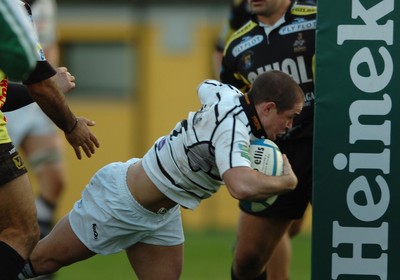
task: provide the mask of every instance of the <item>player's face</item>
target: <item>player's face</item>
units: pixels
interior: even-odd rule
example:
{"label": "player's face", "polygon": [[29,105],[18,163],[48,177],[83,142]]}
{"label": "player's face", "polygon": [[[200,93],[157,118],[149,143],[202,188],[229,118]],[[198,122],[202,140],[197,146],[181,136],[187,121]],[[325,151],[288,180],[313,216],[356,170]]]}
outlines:
{"label": "player's face", "polygon": [[301,111],[303,106],[303,102],[296,103],[292,109],[280,112],[277,111],[276,106],[269,109],[268,113],[266,113],[263,124],[265,129],[267,133],[268,139],[275,140],[277,136],[285,134],[288,130],[292,128],[294,118],[299,115]]}
{"label": "player's face", "polygon": [[248,0],[249,4],[251,10],[254,14],[266,17],[268,17],[272,15],[278,11],[282,4],[285,0]]}

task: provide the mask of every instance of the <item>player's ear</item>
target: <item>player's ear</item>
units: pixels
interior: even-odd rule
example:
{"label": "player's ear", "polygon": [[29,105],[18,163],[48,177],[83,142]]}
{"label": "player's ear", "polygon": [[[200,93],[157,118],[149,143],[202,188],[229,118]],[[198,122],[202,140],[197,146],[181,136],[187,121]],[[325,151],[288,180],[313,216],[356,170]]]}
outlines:
{"label": "player's ear", "polygon": [[269,113],[272,109],[276,108],[276,104],[273,102],[265,102],[264,104],[263,102],[262,110],[264,114],[269,114]]}

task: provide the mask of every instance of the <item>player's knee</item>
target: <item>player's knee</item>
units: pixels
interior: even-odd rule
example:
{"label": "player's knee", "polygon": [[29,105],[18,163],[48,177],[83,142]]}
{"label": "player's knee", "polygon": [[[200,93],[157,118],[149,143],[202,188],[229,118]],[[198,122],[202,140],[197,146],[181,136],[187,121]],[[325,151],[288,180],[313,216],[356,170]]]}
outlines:
{"label": "player's knee", "polygon": [[45,149],[37,151],[30,155],[28,160],[31,167],[34,171],[36,171],[40,170],[47,165],[51,164],[55,164],[63,161],[63,156],[58,149],[54,148],[48,148],[50,149]]}
{"label": "player's knee", "polygon": [[297,220],[293,222],[290,227],[288,232],[290,237],[293,237],[299,234],[301,230],[302,226],[302,220]]}
{"label": "player's knee", "polygon": [[257,276],[262,269],[263,271],[265,262],[263,262],[258,254],[254,254],[248,253],[245,255],[241,254],[241,255],[237,254],[235,255],[233,265],[233,270],[235,273],[239,278],[239,279],[244,277],[247,275],[252,275]]}

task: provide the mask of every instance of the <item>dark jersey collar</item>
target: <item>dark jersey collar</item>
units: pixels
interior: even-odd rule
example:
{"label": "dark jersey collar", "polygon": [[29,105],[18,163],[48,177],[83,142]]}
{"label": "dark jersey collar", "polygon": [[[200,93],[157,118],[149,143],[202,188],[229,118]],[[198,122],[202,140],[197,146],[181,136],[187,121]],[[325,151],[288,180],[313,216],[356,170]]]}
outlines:
{"label": "dark jersey collar", "polygon": [[249,121],[251,129],[252,134],[257,138],[267,138],[267,134],[262,125],[254,105],[254,103],[251,97],[246,93],[239,98],[240,102]]}

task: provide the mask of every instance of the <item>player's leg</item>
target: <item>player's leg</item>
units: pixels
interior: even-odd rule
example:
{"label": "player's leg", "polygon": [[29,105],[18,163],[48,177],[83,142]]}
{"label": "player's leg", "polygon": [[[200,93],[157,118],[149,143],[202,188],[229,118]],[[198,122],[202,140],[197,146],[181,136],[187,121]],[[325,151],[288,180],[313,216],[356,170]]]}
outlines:
{"label": "player's leg", "polygon": [[277,245],[272,255],[268,261],[266,266],[267,270],[267,279],[274,280],[285,280],[289,279],[290,266],[291,262],[292,253],[291,242],[289,234],[286,232],[280,241]]}
{"label": "player's leg", "polygon": [[[179,205],[177,205],[167,211],[160,213],[155,213],[147,209],[136,202],[132,204],[134,211],[131,215],[131,220],[135,222],[132,228],[137,229],[131,234],[132,236],[139,235],[141,236],[138,242],[132,242],[130,247],[126,251],[127,255],[132,267],[139,279],[157,279],[174,280],[179,279],[182,269],[184,236],[183,231],[181,214]],[[128,169],[131,173],[135,167]],[[141,168],[138,163],[137,167]]]}
{"label": "player's leg", "polygon": [[3,279],[12,279],[11,274],[15,277],[39,239],[39,231],[36,219],[36,213],[33,195],[27,174],[24,174],[0,186],[0,269]]}
{"label": "player's leg", "polygon": [[38,218],[42,238],[49,233],[53,225],[54,219],[54,215],[56,208],[66,184],[66,179],[64,157],[64,140],[47,117],[38,107],[30,108],[31,119],[31,127],[29,132],[25,137],[21,145],[26,158],[34,174],[36,175],[38,184],[38,195],[36,199]]}
{"label": "player's leg", "polygon": [[312,189],[312,150],[313,148],[312,141],[281,141],[277,140],[278,144],[281,149],[288,157],[295,173],[299,181],[297,188],[292,192],[280,196],[278,200],[264,213],[271,217],[276,217],[292,219],[293,221],[284,237],[283,241],[286,242],[286,246],[281,242],[278,246],[267,264],[267,268],[269,279],[273,280],[278,279],[288,279],[291,263],[291,239],[299,233],[301,229],[304,217],[303,216],[311,199]]}
{"label": "player's leg", "polygon": [[279,242],[289,227],[293,220],[283,219],[274,219],[266,217],[261,217],[253,215],[240,211],[237,235],[237,240],[232,269],[232,279],[263,279],[265,272],[265,265],[270,258]]}
{"label": "player's leg", "polygon": [[63,267],[88,258],[96,254],[89,250],[78,238],[73,231],[70,225],[68,216],[66,216],[58,222],[50,233],[50,234],[41,240],[39,242],[33,251],[29,259],[30,263],[24,268],[23,274],[27,277],[31,277],[55,272]]}
{"label": "player's leg", "polygon": [[154,280],[162,279],[167,280],[174,280],[179,279],[182,270],[183,258],[183,244],[172,246],[165,246],[153,245],[142,243],[137,243],[126,250],[127,255],[131,265],[139,279]]}
{"label": "player's leg", "polygon": [[36,214],[32,191],[25,166],[12,143],[0,144],[0,270],[2,279],[14,279],[39,239],[39,231],[36,219]]}
{"label": "player's leg", "polygon": [[275,280],[285,280],[289,279],[290,268],[292,255],[292,250],[291,239],[299,233],[301,229],[303,219],[297,219],[299,220],[294,220],[289,229],[284,235],[281,240],[278,244],[274,251],[274,252],[268,261],[266,266],[267,270],[268,279]]}

